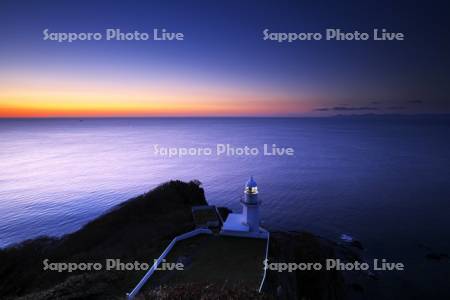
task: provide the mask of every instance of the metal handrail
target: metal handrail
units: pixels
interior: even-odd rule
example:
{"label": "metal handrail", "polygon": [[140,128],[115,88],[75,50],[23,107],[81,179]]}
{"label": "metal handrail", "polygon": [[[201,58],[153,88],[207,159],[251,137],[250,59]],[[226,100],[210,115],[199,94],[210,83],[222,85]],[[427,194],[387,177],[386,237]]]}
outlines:
{"label": "metal handrail", "polygon": [[[270,236],[270,233],[271,232],[267,231],[267,239],[266,250],[266,254],[265,261],[269,260],[268,259],[269,245]],[[264,268],[263,280],[262,278],[262,280],[258,291],[261,293],[263,285],[265,281],[267,270],[267,268]]]}
{"label": "metal handrail", "polygon": [[159,265],[167,255],[176,243],[177,242],[197,235],[202,234],[212,234],[212,230],[204,228],[199,228],[186,233],[185,233],[174,238],[157,260],[154,263],[151,268],[147,272],[136,286],[131,292],[126,294],[127,300],[132,300],[136,296]]}

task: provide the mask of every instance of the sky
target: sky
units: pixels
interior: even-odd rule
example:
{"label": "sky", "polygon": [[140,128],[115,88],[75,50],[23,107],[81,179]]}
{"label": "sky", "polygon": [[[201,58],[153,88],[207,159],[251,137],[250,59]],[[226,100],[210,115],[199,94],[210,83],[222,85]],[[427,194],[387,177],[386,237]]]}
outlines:
{"label": "sky", "polygon": [[[132,1],[19,1],[1,0],[0,8],[0,117],[44,117],[213,116],[324,116],[338,114],[387,114],[450,113],[450,64],[449,3],[423,1],[356,1],[352,2],[284,1]],[[404,33],[404,41],[297,41],[290,43],[264,40],[263,29],[272,32],[324,32],[328,28],[338,28],[345,32],[358,31],[372,33],[374,28]],[[184,41],[75,41],[71,43],[43,40],[43,29],[53,32],[104,32],[108,28],[119,28],[123,33],[136,31],[152,33],[154,29],[184,33]]]}

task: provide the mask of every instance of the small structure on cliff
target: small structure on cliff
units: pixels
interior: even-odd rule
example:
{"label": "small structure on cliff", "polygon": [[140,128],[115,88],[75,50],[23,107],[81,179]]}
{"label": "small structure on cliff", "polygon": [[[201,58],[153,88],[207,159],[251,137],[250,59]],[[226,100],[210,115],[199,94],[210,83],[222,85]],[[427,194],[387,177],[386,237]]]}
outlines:
{"label": "small structure on cliff", "polygon": [[241,201],[242,207],[243,208],[242,213],[233,213],[228,216],[222,227],[221,234],[224,235],[258,238],[267,238],[267,231],[260,227],[259,209],[261,202],[258,198],[258,188],[255,180],[251,177],[246,183],[244,191],[244,197]]}

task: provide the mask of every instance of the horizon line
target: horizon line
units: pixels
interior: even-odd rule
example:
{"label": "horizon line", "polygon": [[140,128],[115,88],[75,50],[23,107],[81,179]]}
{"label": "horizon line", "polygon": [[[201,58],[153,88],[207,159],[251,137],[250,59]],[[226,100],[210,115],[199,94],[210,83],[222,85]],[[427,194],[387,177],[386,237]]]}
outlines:
{"label": "horizon line", "polygon": [[0,120],[17,120],[50,119],[164,119],[185,119],[189,118],[196,119],[221,118],[249,118],[289,118],[293,119],[308,118],[319,118],[342,117],[366,117],[389,116],[450,116],[450,113],[429,112],[427,113],[377,113],[355,114],[345,114],[323,115],[315,115],[317,116],[309,115],[254,115],[222,115],[214,116],[215,115],[208,116],[202,115],[170,116],[107,116],[53,116],[31,117],[22,117],[18,116],[10,117],[0,117]]}

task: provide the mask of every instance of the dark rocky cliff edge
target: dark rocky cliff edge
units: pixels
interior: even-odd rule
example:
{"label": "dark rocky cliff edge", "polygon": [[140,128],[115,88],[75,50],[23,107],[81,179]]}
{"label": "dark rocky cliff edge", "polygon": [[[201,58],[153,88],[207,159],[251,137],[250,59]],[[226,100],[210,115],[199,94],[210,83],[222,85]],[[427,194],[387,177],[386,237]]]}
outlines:
{"label": "dark rocky cliff edge", "polygon": [[[207,205],[203,190],[197,181],[186,182],[172,181],[161,185],[147,193],[127,201],[87,224],[78,231],[59,238],[43,237],[31,240],[0,250],[0,299],[124,299],[125,293],[131,290],[146,271],[83,271],[69,273],[43,270],[43,260],[48,258],[50,262],[100,262],[104,264],[106,258],[118,258],[125,262],[150,262],[159,255],[173,237],[194,228],[191,211],[193,205]],[[139,298],[150,299],[270,299],[274,298],[289,299],[344,299],[344,281],[339,272],[268,272],[267,282],[264,294],[259,294],[255,291],[246,291],[238,288],[226,289],[218,286],[205,284],[197,285],[188,284],[145,293]],[[274,261],[302,262],[309,261],[323,261],[334,256],[333,246],[308,233],[292,233],[280,232],[271,234],[270,259]]]}
{"label": "dark rocky cliff edge", "polygon": [[[276,299],[315,299],[319,300],[334,299],[345,299],[345,286],[343,277],[340,271],[322,269],[319,271],[302,271],[298,270],[291,272],[286,272],[268,271],[266,281],[265,290],[273,295]],[[335,246],[332,242],[317,237],[307,232],[271,232],[269,248],[269,262],[321,263],[324,267],[326,258],[336,258]]]}

